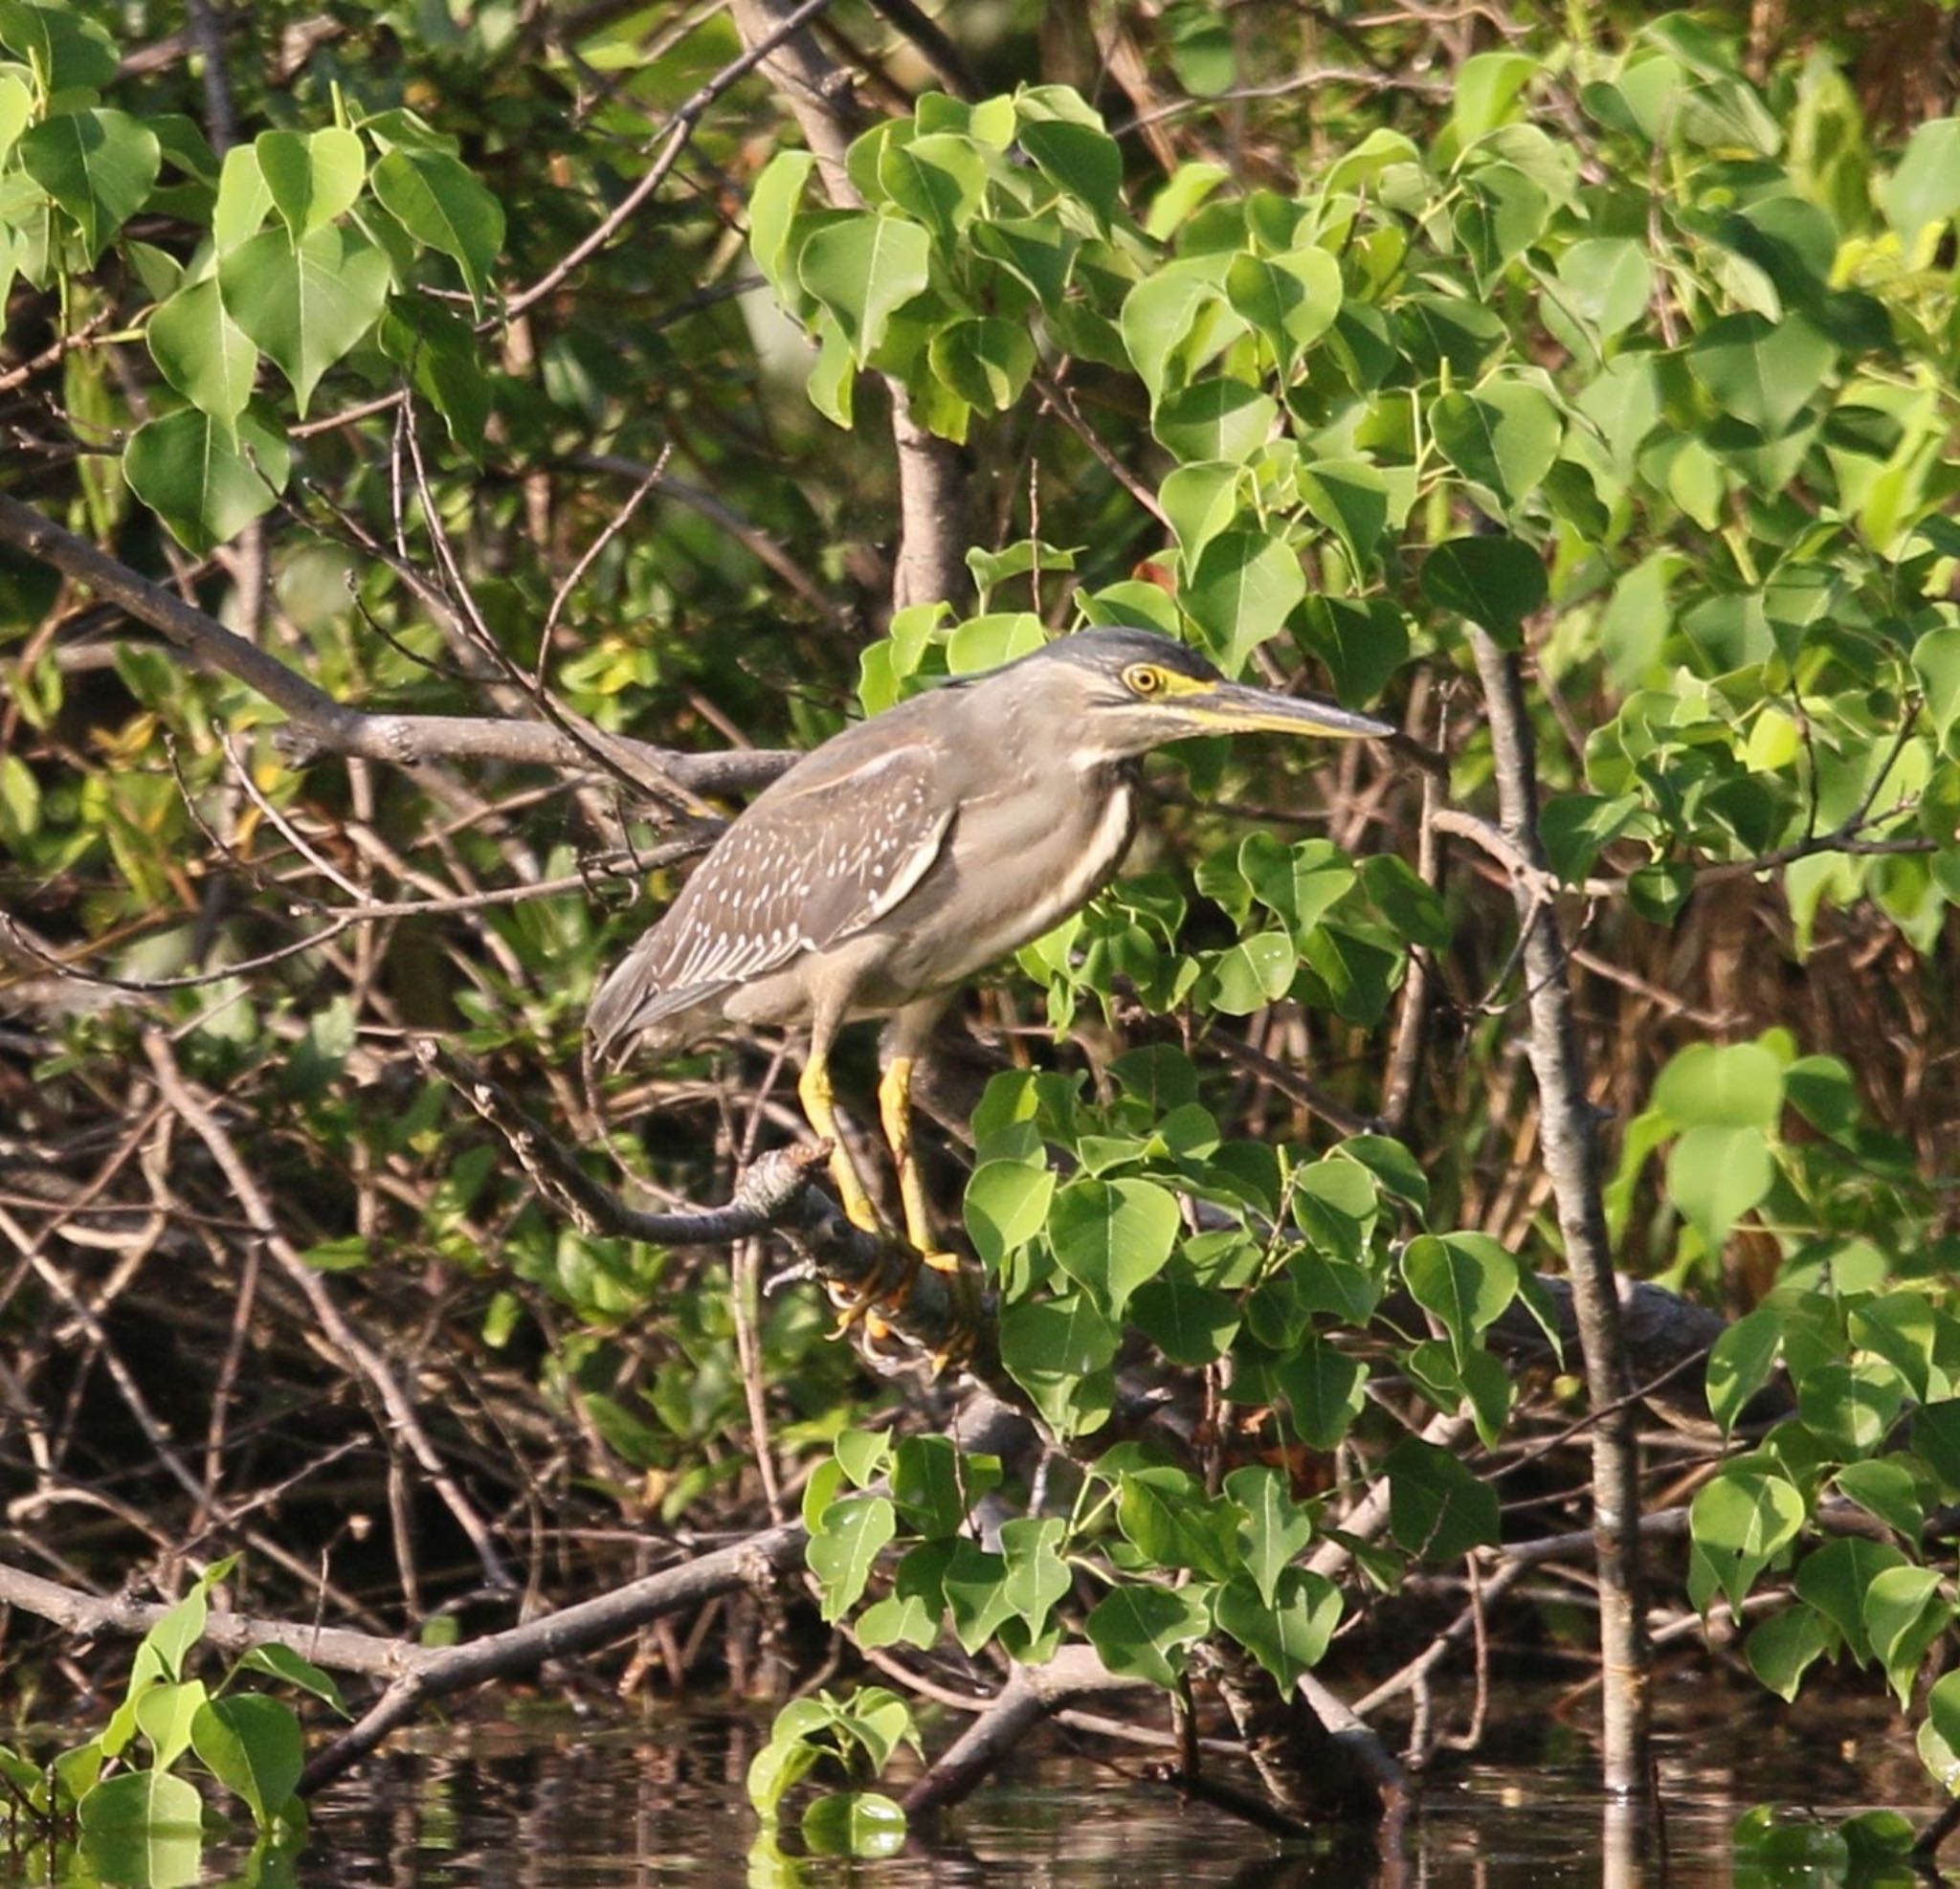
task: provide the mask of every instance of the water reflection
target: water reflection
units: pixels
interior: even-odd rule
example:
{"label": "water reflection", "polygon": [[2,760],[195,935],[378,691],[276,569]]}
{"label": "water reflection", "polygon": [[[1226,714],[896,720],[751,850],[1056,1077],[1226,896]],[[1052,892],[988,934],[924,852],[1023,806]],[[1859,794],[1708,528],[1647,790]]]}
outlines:
{"label": "water reflection", "polygon": [[[1676,1709],[1660,1745],[1664,1848],[1643,1811],[1604,1806],[1591,1788],[1592,1757],[1584,1733],[1560,1721],[1553,1701],[1516,1695],[1477,1764],[1428,1781],[1419,1809],[1397,1835],[1335,1831],[1309,1848],[1283,1851],[1264,1834],[1129,1775],[1130,1761],[1057,1745],[1027,1754],[930,1837],[918,1833],[904,1856],[870,1865],[800,1859],[759,1838],[742,1781],[767,1728],[764,1714],[676,1713],[627,1726],[549,1717],[427,1735],[329,1789],[315,1806],[311,1840],[295,1856],[209,1847],[170,1860],[169,1883],[239,1884],[241,1889],[629,1889],[657,1884],[748,1884],[753,1889],[908,1889],[926,1884],[1127,1889],[1169,1882],[1187,1889],[1330,1889],[1370,1883],[1388,1889],[1494,1889],[1562,1882],[1647,1885],[1846,1879],[1843,1876],[1765,1875],[1733,1862],[1731,1833],[1741,1811],[1769,1797],[1836,1815],[1886,1802],[1923,1812],[1929,1789],[1894,1720],[1838,1700],[1792,1715],[1759,1709],[1751,1696],[1704,1685]],[[0,1886],[115,1880],[78,1870],[71,1859],[0,1852]]]}

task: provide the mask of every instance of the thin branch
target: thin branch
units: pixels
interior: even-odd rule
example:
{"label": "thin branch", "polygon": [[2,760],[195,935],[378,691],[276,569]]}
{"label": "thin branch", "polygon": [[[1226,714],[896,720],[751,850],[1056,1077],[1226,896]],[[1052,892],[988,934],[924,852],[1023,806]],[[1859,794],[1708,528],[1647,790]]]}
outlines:
{"label": "thin branch", "polygon": [[386,1359],[358,1334],[334,1299],[323,1274],[309,1264],[279,1229],[261,1187],[207,1104],[182,1074],[166,1033],[154,1029],[145,1033],[144,1046],[164,1099],[211,1152],[256,1233],[264,1239],[277,1263],[307,1302],[329,1340],[377,1394],[392,1424],[474,1547],[492,1588],[516,1588],[487,1527],[431,1442],[414,1404]]}
{"label": "thin branch", "polygon": [[628,224],[672,170],[708,107],[832,4],[832,0],[804,0],[748,46],[742,56],[712,77],[678,109],[652,166],[604,219],[538,280],[507,300],[501,316],[505,323],[515,320],[562,284]]}

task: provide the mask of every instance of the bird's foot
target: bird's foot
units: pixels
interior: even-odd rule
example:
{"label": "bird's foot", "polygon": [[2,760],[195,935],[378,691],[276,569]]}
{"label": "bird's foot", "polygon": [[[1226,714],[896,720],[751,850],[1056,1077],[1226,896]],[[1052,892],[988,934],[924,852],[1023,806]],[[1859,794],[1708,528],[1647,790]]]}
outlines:
{"label": "bird's foot", "polygon": [[[862,1321],[873,1339],[881,1339],[889,1333],[888,1322],[877,1315],[881,1308],[902,1307],[922,1263],[922,1255],[896,1242],[890,1242],[863,1278],[853,1288],[843,1291],[834,1285],[832,1295],[839,1309],[839,1320],[832,1334],[834,1340],[842,1340]],[[891,1278],[891,1259],[898,1259],[897,1278]]]}

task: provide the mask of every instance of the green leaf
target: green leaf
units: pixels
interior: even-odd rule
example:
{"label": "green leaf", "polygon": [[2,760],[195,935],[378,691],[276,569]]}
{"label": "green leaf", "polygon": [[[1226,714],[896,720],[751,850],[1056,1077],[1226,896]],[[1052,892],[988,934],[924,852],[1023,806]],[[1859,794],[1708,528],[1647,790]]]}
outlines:
{"label": "green leaf", "polygon": [[1262,1603],[1275,1606],[1281,1577],[1312,1538],[1313,1526],[1310,1512],[1293,1500],[1286,1477],[1275,1468],[1252,1464],[1230,1473],[1223,1482],[1227,1495],[1246,1512],[1240,1527],[1245,1570]]}
{"label": "green leaf", "polygon": [[1112,137],[1091,125],[1060,118],[1030,122],[1024,118],[1019,129],[1018,143],[1047,178],[1059,189],[1084,200],[1105,224],[1117,211],[1123,176],[1122,152]]}
{"label": "green leaf", "polygon": [[336,125],[306,134],[278,130],[259,134],[253,145],[265,185],[295,243],[333,221],[351,207],[359,195],[367,174],[365,148],[357,134]]}
{"label": "green leaf", "polygon": [[1006,1256],[1028,1243],[1045,1226],[1056,1189],[1056,1176],[1049,1168],[1017,1161],[994,1160],[982,1162],[969,1180],[965,1197],[964,1221],[977,1256],[991,1271],[998,1272]]}
{"label": "green leaf", "polygon": [[1151,1182],[1130,1179],[1108,1182],[1092,1179],[1073,1181],[1058,1194],[1048,1216],[1048,1232],[1058,1263],[1114,1319],[1120,1318],[1133,1291],[1163,1270],[1173,1250],[1182,1222],[1174,1195]]}
{"label": "green leaf", "polygon": [[1514,509],[1540,486],[1557,456],[1563,433],[1563,420],[1549,397],[1534,386],[1510,382],[1491,382],[1475,394],[1452,391],[1439,398],[1431,409],[1431,423],[1437,444],[1464,476],[1488,487],[1507,509]]}
{"label": "green leaf", "polygon": [[1365,707],[1373,701],[1410,654],[1409,633],[1401,611],[1389,599],[1377,597],[1360,601],[1310,595],[1304,608],[1303,637],[1331,673],[1339,700],[1349,707]]}
{"label": "green leaf", "polygon": [[1837,359],[1837,344],[1800,315],[1789,314],[1776,322],[1758,313],[1747,312],[1722,317],[1708,325],[1688,346],[1687,361],[1694,377],[1726,412],[1772,435],[1781,433],[1821,386]]}
{"label": "green leaf", "polygon": [[1633,794],[1610,798],[1593,794],[1576,793],[1550,796],[1541,807],[1540,831],[1552,870],[1568,883],[1576,883],[1588,875],[1602,849],[1625,832],[1641,811],[1641,802]]}
{"label": "green leaf", "polygon": [[1187,582],[1183,601],[1214,656],[1227,673],[1237,674],[1258,646],[1280,633],[1290,613],[1305,595],[1305,579],[1298,557],[1281,539],[1257,531],[1230,530],[1210,541]]}
{"label": "green leaf", "polygon": [[1275,1593],[1265,1593],[1242,1574],[1219,1589],[1213,1606],[1219,1628],[1251,1652],[1287,1696],[1303,1674],[1320,1664],[1343,1612],[1343,1597],[1333,1583],[1307,1570],[1288,1568],[1280,1579]]}
{"label": "green leaf", "polygon": [[298,1719],[290,1707],[278,1700],[253,1694],[217,1699],[198,1712],[190,1736],[198,1757],[219,1781],[247,1801],[258,1829],[268,1829],[291,1800],[303,1768],[303,1743]]}
{"label": "green leaf", "polygon": [[1847,1463],[1833,1478],[1841,1494],[1909,1541],[1919,1541],[1925,1525],[1926,1508],[1922,1491],[1922,1474],[1913,1458],[1904,1453]]}
{"label": "green leaf", "polygon": [[1161,1278],[1139,1287],[1128,1303],[1128,1320],[1147,1335],[1171,1363],[1196,1367],[1209,1364],[1225,1354],[1238,1329],[1240,1318],[1236,1301],[1229,1294],[1189,1279]]}
{"label": "green leaf", "polygon": [[249,409],[232,424],[190,408],[146,423],[131,437],[123,461],[124,475],[137,497],[158,514],[188,549],[201,554],[233,538],[272,507],[286,482],[291,457],[285,437]]}
{"label": "green leaf", "polygon": [[37,778],[17,754],[0,755],[0,837],[13,847],[32,837],[40,826],[42,802],[41,790]]}
{"label": "green leaf", "polygon": [[1321,1451],[1332,1451],[1344,1438],[1364,1406],[1368,1368],[1362,1361],[1348,1356],[1325,1340],[1310,1333],[1303,1339],[1296,1354],[1276,1364],[1272,1373],[1289,1408],[1295,1432],[1306,1446]]}
{"label": "green leaf", "polygon": [[1606,340],[1633,325],[1645,315],[1652,294],[1653,273],[1643,245],[1626,237],[1589,238],[1571,244],[1559,258],[1558,273],[1564,301]]}
{"label": "green leaf", "polygon": [[1174,1687],[1184,1667],[1180,1651],[1208,1633],[1212,1624],[1198,1589],[1190,1587],[1174,1590],[1140,1584],[1129,1584],[1111,1590],[1091,1611],[1084,1622],[1084,1632],[1111,1672],[1145,1678],[1168,1689]]}
{"label": "green leaf", "polygon": [[[165,1770],[146,1769],[123,1772],[95,1787],[80,1800],[79,1814],[83,1833],[92,1839],[127,1838],[135,1834],[174,1832],[201,1835],[203,1806],[196,1790],[188,1781]],[[176,1876],[175,1880],[192,1879]]]}
{"label": "green leaf", "polygon": [[1500,1317],[1518,1294],[1518,1268],[1512,1256],[1490,1235],[1474,1233],[1454,1233],[1440,1237],[1425,1235],[1411,1241],[1402,1258],[1403,1274],[1417,1303],[1437,1318],[1448,1331],[1459,1365],[1477,1337]]}
{"label": "green leaf", "polygon": [[1116,1514],[1122,1533],[1140,1552],[1161,1568],[1184,1568],[1217,1580],[1229,1577],[1236,1564],[1236,1520],[1229,1508],[1210,1503],[1200,1483],[1186,1471],[1170,1467],[1150,1467],[1125,1473],[1119,1479]]}
{"label": "green leaf", "polygon": [[1783,1321],[1780,1312],[1766,1305],[1737,1320],[1726,1328],[1710,1349],[1706,1369],[1706,1394],[1710,1411],[1726,1436],[1746,1406],[1766,1384],[1774,1368],[1782,1344]]}
{"label": "green leaf", "polygon": [[1474,621],[1506,648],[1519,648],[1523,622],[1545,605],[1549,591],[1545,567],[1538,554],[1521,541],[1504,535],[1482,535],[1448,540],[1433,547],[1423,564],[1420,580],[1423,595],[1433,606]]}
{"label": "green leaf", "polygon": [[1167,388],[1177,354],[1199,327],[1209,310],[1224,308],[1223,283],[1231,259],[1219,255],[1175,260],[1141,281],[1126,295],[1119,317],[1125,348],[1154,405]]}
{"label": "green leaf", "polygon": [[1522,54],[1503,51],[1475,55],[1461,63],[1455,75],[1452,95],[1452,122],[1461,144],[1467,146],[1517,115],[1514,108],[1520,92],[1540,68],[1539,60]]}
{"label": "green leaf", "polygon": [[1202,462],[1176,467],[1164,480],[1159,491],[1160,502],[1176,540],[1187,569],[1192,567],[1208,544],[1236,522],[1239,511],[1239,492],[1245,470],[1237,464]]}
{"label": "green leaf", "polygon": [[1751,1670],[1765,1686],[1789,1702],[1795,1699],[1807,1668],[1830,1649],[1834,1639],[1828,1623],[1813,1609],[1799,1603],[1758,1624],[1748,1634],[1743,1651]]}
{"label": "green leaf", "polygon": [[1798,1390],[1799,1413],[1804,1424],[1842,1460],[1869,1456],[1886,1439],[1904,1406],[1907,1394],[1906,1380],[1889,1364],[1873,1358],[1852,1363],[1829,1359],[1804,1369]]}
{"label": "green leaf", "polygon": [[1269,441],[1278,416],[1278,403],[1270,396],[1232,376],[1212,376],[1166,395],[1156,406],[1152,425],[1158,440],[1180,460],[1188,462],[1220,461],[1241,465]]}
{"label": "green leaf", "polygon": [[159,1770],[168,1770],[190,1745],[192,1720],[208,1701],[207,1688],[201,1680],[189,1679],[174,1683],[165,1681],[148,1688],[135,1703],[136,1723],[152,1746],[154,1763]]}
{"label": "green leaf", "polygon": [[819,227],[806,240],[796,260],[801,283],[835,318],[858,366],[863,366],[881,342],[893,312],[925,289],[929,278],[930,240],[923,228],[902,217],[866,211],[848,214]]}
{"label": "green leaf", "polygon": [[891,1501],[881,1497],[856,1497],[832,1504],[824,1513],[821,1529],[812,1535],[806,1548],[807,1563],[823,1587],[822,1619],[833,1623],[844,1617],[860,1600],[881,1551],[896,1535],[896,1518]]}
{"label": "green leaf", "polygon": [[1949,1672],[1933,1685],[1927,1700],[1927,1718],[1920,1727],[1917,1742],[1921,1758],[1943,1789],[1960,1798],[1960,1671]]}
{"label": "green leaf", "polygon": [[1922,123],[1915,129],[1899,165],[1880,189],[1879,196],[1888,221],[1901,237],[1908,257],[1918,250],[1927,225],[1946,222],[1960,209],[1960,119],[1947,117]]}
{"label": "green leaf", "polygon": [[879,154],[879,180],[895,204],[926,227],[944,246],[954,246],[980,207],[987,182],[986,164],[970,138],[956,133],[926,134],[905,142],[888,141]]}
{"label": "green leaf", "polygon": [[1720,1252],[1737,1221],[1768,1196],[1775,1171],[1763,1131],[1754,1125],[1730,1127],[1709,1125],[1693,1128],[1683,1135],[1670,1153],[1666,1172],[1667,1193],[1702,1236],[1709,1253]]}
{"label": "green leaf", "polygon": [[1806,1557],[1797,1568],[1793,1585],[1798,1595],[1824,1615],[1838,1629],[1855,1659],[1861,1665],[1870,1662],[1873,1651],[1865,1611],[1867,1592],[1884,1570],[1906,1567],[1906,1556],[1889,1544],[1849,1538],[1829,1542]]}
{"label": "green leaf", "polygon": [[1226,299],[1240,318],[1271,344],[1284,373],[1303,349],[1332,326],[1342,304],[1343,287],[1339,264],[1328,252],[1313,246],[1268,256],[1245,253],[1233,259],[1225,278]]}
{"label": "green leaf", "polygon": [[1408,862],[1395,854],[1373,854],[1359,862],[1362,878],[1372,903],[1407,941],[1445,952],[1452,943],[1453,931],[1446,910],[1437,889],[1423,881]]}
{"label": "green leaf", "polygon": [[828,1754],[824,1746],[800,1738],[781,1736],[780,1726],[787,1712],[778,1718],[779,1732],[751,1760],[745,1786],[752,1808],[764,1818],[772,1820],[783,1798]]}
{"label": "green leaf", "polygon": [[301,415],[321,376],[366,336],[382,313],[390,284],[389,265],[383,252],[332,227],[323,227],[296,246],[285,230],[278,227],[250,239],[221,260],[218,278],[227,309],[246,335],[279,367],[293,387]]}
{"label": "green leaf", "polygon": [[984,412],[1005,411],[1020,398],[1036,367],[1035,347],[1022,324],[998,316],[956,322],[935,333],[927,348],[931,369],[968,404]]}
{"label": "green leaf", "polygon": [[1013,1305],[1002,1317],[1000,1334],[1001,1361],[1012,1376],[1035,1396],[1051,1424],[1071,1435],[1094,1428],[1106,1418],[1108,1404],[1107,1367],[1116,1354],[1119,1334],[1085,1293]]}
{"label": "green leaf", "polygon": [[271,1642],[251,1648],[238,1662],[238,1671],[264,1674],[282,1680],[320,1700],[343,1717],[350,1716],[340,1689],[332,1676],[281,1643]]}
{"label": "green leaf", "polygon": [[1013,1612],[1026,1623],[1032,1634],[1041,1633],[1054,1607],[1069,1592],[1073,1579],[1058,1550],[1068,1532],[1067,1522],[1059,1517],[1016,1519],[1001,1524],[1001,1549],[1006,1567],[1002,1593]]}
{"label": "green leaf", "polygon": [[1698,1492],[1690,1510],[1690,1533],[1731,1608],[1739,1607],[1761,1572],[1796,1536],[1807,1513],[1801,1493],[1785,1478],[1761,1468],[1728,1467]]}
{"label": "green leaf", "polygon": [[172,385],[205,413],[232,421],[250,402],[258,361],[257,350],[226,311],[216,279],[207,278],[180,291],[154,311],[145,333],[148,348],[158,367]]}
{"label": "green leaf", "polygon": [[1950,1496],[1960,1493],[1960,1398],[1945,1398],[1925,1405],[1916,1412],[1912,1445],[1940,1481],[1944,1492]]}
{"label": "green leaf", "polygon": [[816,1799],[806,1810],[799,1824],[803,1839],[812,1855],[875,1860],[896,1856],[903,1850],[908,1823],[903,1809],[890,1797],[875,1791],[835,1792]]}
{"label": "green leaf", "polygon": [[19,140],[17,150],[22,167],[74,221],[90,261],[147,197],[161,169],[161,145],[152,131],[125,113],[102,108],[91,108],[50,119],[29,129]]}
{"label": "green leaf", "polygon": [[1781,1117],[1784,1084],[1784,1065],[1766,1047],[1748,1043],[1724,1046],[1704,1043],[1690,1046],[1672,1058],[1656,1083],[1653,1101],[1679,1127],[1752,1125],[1773,1132]]}
{"label": "green leaf", "polygon": [[479,362],[475,338],[467,322],[435,302],[396,296],[388,306],[376,335],[389,358],[411,369],[415,390],[441,413],[456,443],[474,457],[481,457],[491,405],[491,385]]}
{"label": "green leaf", "polygon": [[273,209],[273,198],[253,145],[235,145],[224,154],[212,220],[212,237],[220,257],[256,233]]}
{"label": "green leaf", "polygon": [[1960,625],[1949,624],[1937,627],[1919,638],[1912,651],[1913,666],[1925,695],[1926,710],[1943,745],[1960,715]]}
{"label": "green leaf", "polygon": [[801,291],[792,270],[792,237],[796,219],[816,159],[805,149],[779,150],[762,169],[748,194],[749,247],[759,269],[775,291],[779,301],[792,311],[801,300]]}
{"label": "green leaf", "polygon": [[965,1518],[969,1500],[961,1485],[959,1454],[954,1444],[945,1436],[922,1435],[902,1439],[893,1453],[892,1496],[908,1525],[925,1538],[955,1534]]}
{"label": "green leaf", "polygon": [[31,120],[33,109],[33,94],[22,78],[12,73],[0,73],[0,161],[5,159]]}
{"label": "green leaf", "polygon": [[1312,931],[1302,944],[1305,961],[1325,988],[1327,1000],[1342,1018],[1365,1028],[1373,1028],[1388,1008],[1393,975],[1403,961],[1389,933],[1379,926],[1363,927],[1331,922]]}
{"label": "green leaf", "polygon": [[1493,1545],[1499,1540],[1500,1515],[1496,1489],[1479,1478],[1453,1455],[1414,1435],[1405,1435],[1391,1451],[1380,1466],[1390,1484],[1392,1533],[1407,1551],[1434,1564],[1449,1563],[1476,1546]]}
{"label": "green leaf", "polygon": [[889,1436],[879,1431],[849,1428],[839,1433],[834,1444],[834,1455],[853,1487],[865,1489],[883,1475],[891,1461],[892,1446]]}
{"label": "green leaf", "polygon": [[68,6],[27,4],[25,0],[0,0],[0,42],[29,61],[45,93],[101,89],[115,79],[121,60],[115,44],[100,25]]}
{"label": "green leaf", "polygon": [[371,172],[370,187],[375,197],[415,239],[456,260],[473,296],[480,303],[490,289],[492,273],[505,238],[505,216],[500,202],[460,162],[443,151],[397,145],[381,158]]}
{"label": "green leaf", "polygon": [[1388,485],[1379,470],[1363,460],[1320,459],[1302,469],[1298,477],[1302,503],[1317,522],[1335,533],[1345,550],[1352,572],[1358,581],[1375,567],[1389,514]]}
{"label": "green leaf", "polygon": [[1909,1706],[1913,1685],[1925,1657],[1953,1617],[1954,1608],[1941,1596],[1941,1577],[1937,1569],[1916,1567],[1896,1567],[1879,1570],[1865,1589],[1862,1604],[1863,1619],[1873,1655],[1885,1671],[1902,1711]]}

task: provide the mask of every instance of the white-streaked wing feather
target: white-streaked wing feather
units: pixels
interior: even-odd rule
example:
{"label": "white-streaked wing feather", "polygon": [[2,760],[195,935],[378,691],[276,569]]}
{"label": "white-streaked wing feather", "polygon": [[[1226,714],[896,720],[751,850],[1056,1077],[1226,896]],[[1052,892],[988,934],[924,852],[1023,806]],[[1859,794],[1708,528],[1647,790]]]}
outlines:
{"label": "white-streaked wing feather", "polygon": [[593,1000],[588,1025],[596,1040],[615,1042],[639,1026],[637,1019],[679,1008],[684,993],[748,982],[785,968],[803,953],[835,944],[892,912],[917,887],[940,855],[955,811],[942,804],[932,750],[910,745],[875,756],[848,773],[798,789],[791,776],[737,820],[700,865],[669,910],[613,972]]}

